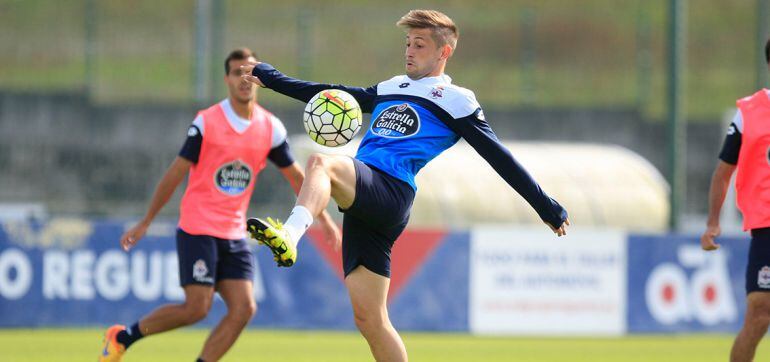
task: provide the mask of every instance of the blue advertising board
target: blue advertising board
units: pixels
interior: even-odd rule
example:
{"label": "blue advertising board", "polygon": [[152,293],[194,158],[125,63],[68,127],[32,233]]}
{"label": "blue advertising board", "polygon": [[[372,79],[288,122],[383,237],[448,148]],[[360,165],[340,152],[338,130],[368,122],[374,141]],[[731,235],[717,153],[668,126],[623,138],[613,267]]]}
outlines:
{"label": "blue advertising board", "polygon": [[[115,323],[131,323],[162,304],[183,302],[184,294],[180,286],[175,247],[176,224],[156,222],[137,246],[129,252],[122,251],[117,242],[129,223],[118,221],[94,221],[78,219],[54,219],[43,222],[33,221],[0,224],[0,327],[75,326],[103,326]],[[736,332],[740,327],[745,309],[744,278],[749,241],[748,236],[720,237],[721,249],[715,252],[702,252],[697,235],[621,235],[619,244],[608,243],[606,247],[597,245],[599,233],[580,236],[592,241],[596,253],[620,247],[627,258],[617,271],[625,282],[607,284],[609,295],[620,294],[618,305],[626,317],[615,333]],[[394,247],[391,286],[388,298],[391,321],[400,330],[470,332],[470,295],[472,290],[471,243],[473,231],[407,230]],[[310,230],[299,244],[299,262],[290,268],[277,268],[268,249],[255,247],[256,274],[254,282],[258,311],[250,326],[269,328],[313,329],[355,329],[347,292],[343,282],[340,253],[323,243],[318,230]],[[214,325],[226,312],[224,303],[217,297],[208,317],[199,324],[206,326]],[[478,252],[509,248],[520,251],[523,245],[507,242],[487,243],[478,241]],[[607,279],[608,270],[590,269],[583,272]],[[541,243],[543,250],[561,251],[556,242]],[[493,299],[503,291],[483,289],[478,291]],[[553,305],[546,292],[538,302]],[[509,296],[515,301],[525,297],[519,293]],[[568,270],[556,265],[553,271]]]}
{"label": "blue advertising board", "polygon": [[749,237],[721,237],[718,241],[721,245],[720,250],[709,252],[702,251],[698,235],[630,235],[628,245],[628,333],[690,332],[734,332],[739,330],[745,310],[745,272],[749,242]]}
{"label": "blue advertising board", "polygon": [[[0,327],[108,325],[114,323],[131,323],[161,304],[183,302],[184,294],[180,287],[174,240],[176,227],[171,223],[155,223],[146,236],[128,253],[119,249],[118,240],[128,224],[114,221],[91,221],[76,219],[56,219],[44,222],[5,223],[0,230]],[[394,252],[394,267],[390,298],[392,320],[400,329],[467,330],[467,303],[468,233],[432,232],[406,232]],[[267,248],[256,248],[255,297],[259,307],[251,326],[279,328],[355,329],[351,308],[341,273],[340,254],[314,238],[311,231],[299,244],[299,262],[290,268],[277,268]],[[208,317],[200,324],[213,326],[226,312],[224,304],[218,297]]]}

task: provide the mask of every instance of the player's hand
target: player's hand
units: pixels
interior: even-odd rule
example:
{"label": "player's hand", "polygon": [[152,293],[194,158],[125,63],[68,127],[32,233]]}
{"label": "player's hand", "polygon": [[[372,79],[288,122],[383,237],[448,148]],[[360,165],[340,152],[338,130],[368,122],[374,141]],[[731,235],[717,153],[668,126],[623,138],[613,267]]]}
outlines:
{"label": "player's hand", "polygon": [[241,77],[246,81],[256,84],[261,87],[265,87],[261,80],[257,77],[252,75],[252,69],[261,62],[250,62],[245,64],[240,67],[241,71]]}
{"label": "player's hand", "polygon": [[331,246],[335,252],[340,250],[341,244],[341,233],[336,223],[329,217],[323,219],[322,223],[322,227],[324,232],[324,238],[325,242]]}
{"label": "player's hand", "polygon": [[129,251],[145,234],[149,225],[140,222],[128,230],[122,235],[120,240],[120,244],[124,251]]}
{"label": "player's hand", "polygon": [[566,235],[566,229],[570,224],[569,219],[565,219],[561,226],[559,228],[555,228],[554,226],[547,222],[546,223],[551,229],[554,233],[555,233],[560,237]]}
{"label": "player's hand", "polygon": [[721,228],[717,225],[710,225],[712,226],[707,226],[707,228],[701,237],[701,245],[702,249],[708,251],[716,250],[721,246],[715,242],[715,238],[721,234]]}

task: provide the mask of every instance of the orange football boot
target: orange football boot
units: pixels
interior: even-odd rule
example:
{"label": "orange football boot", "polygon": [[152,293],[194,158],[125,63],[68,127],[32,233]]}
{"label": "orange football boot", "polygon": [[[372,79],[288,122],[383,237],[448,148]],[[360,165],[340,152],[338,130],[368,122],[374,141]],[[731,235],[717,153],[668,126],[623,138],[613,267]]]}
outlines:
{"label": "orange football boot", "polygon": [[115,339],[120,331],[126,330],[126,327],[122,325],[113,325],[105,332],[102,351],[99,356],[98,362],[120,362],[125,351],[125,347]]}

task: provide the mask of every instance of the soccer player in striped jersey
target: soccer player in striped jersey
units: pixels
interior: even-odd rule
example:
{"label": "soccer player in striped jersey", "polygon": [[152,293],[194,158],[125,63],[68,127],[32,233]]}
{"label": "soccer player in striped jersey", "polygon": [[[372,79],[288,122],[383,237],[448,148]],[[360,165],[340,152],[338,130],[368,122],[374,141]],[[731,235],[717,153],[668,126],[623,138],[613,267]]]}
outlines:
{"label": "soccer player in striped jersey", "polygon": [[370,127],[362,141],[355,157],[314,154],[308,160],[305,179],[295,207],[285,224],[271,220],[249,219],[247,223],[253,237],[268,245],[279,257],[279,265],[291,266],[296,258],[296,244],[307,227],[333,197],[343,214],[343,265],[346,285],[351,299],[356,325],[369,344],[374,358],[379,361],[404,361],[408,357],[403,342],[388,318],[386,300],[390,278],[390,253],[394,242],[406,226],[417,187],[414,181],[415,174],[433,158],[463,138],[483,157],[502,178],[532,206],[544,222],[559,236],[566,234],[567,212],[561,205],[547,195],[497,138],[487,122],[473,92],[453,84],[444,69],[457,44],[458,32],[454,22],[441,12],[430,10],[412,10],[396,23],[406,30],[405,73],[368,88],[316,83],[290,78],[264,62],[244,66],[245,79],[296,99],[306,102],[319,91],[330,88],[341,89],[353,95],[364,111],[372,114]]}

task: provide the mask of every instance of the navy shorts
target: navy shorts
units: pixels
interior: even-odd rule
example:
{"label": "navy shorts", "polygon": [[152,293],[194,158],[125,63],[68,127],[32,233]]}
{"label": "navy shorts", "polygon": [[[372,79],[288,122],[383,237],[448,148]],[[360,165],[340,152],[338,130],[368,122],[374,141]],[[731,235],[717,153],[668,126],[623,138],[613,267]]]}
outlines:
{"label": "navy shorts", "polygon": [[218,281],[225,279],[242,279],[253,280],[254,272],[254,258],[248,243],[245,239],[235,240],[229,240],[203,235],[191,235],[178,228],[176,241],[179,266],[180,285],[184,286],[190,284],[214,285]]}
{"label": "navy shorts", "polygon": [[751,232],[752,237],[750,247],[748,264],[746,272],[746,290],[747,294],[753,292],[770,292],[770,228],[763,228],[759,229],[753,229]]}
{"label": "navy shorts", "polygon": [[395,241],[406,227],[415,195],[415,191],[410,185],[356,159],[353,159],[356,174],[355,197],[352,205],[347,210],[340,210],[344,213],[343,222],[343,238],[342,242],[343,268],[345,277],[357,267],[361,265],[373,272],[386,277],[390,277],[390,258],[391,250]]}

